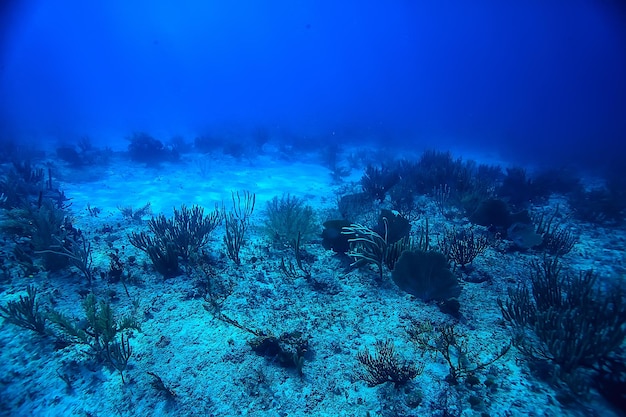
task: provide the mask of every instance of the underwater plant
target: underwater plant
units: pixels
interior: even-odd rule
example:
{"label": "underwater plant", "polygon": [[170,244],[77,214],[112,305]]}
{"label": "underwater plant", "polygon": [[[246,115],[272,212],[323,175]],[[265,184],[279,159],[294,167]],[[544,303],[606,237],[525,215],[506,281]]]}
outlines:
{"label": "underwater plant", "polygon": [[492,227],[498,230],[505,230],[515,223],[531,224],[532,222],[527,210],[513,213],[511,212],[507,203],[500,199],[488,199],[479,202],[475,210],[469,216],[470,222],[487,227]]}
{"label": "underwater plant", "polygon": [[70,244],[68,238],[76,237],[79,231],[72,226],[67,212],[64,208],[60,208],[55,205],[54,201],[48,198],[42,198],[37,206],[27,205],[19,209],[13,209],[6,211],[6,217],[0,226],[3,231],[26,238],[27,245],[19,244],[15,246],[20,253],[24,255],[20,258],[30,257],[32,253],[41,255],[44,269],[48,271],[58,271],[68,266],[70,262],[69,257],[63,253],[63,248]]}
{"label": "underwater plant", "polygon": [[2,196],[2,205],[7,208],[19,208],[27,206],[34,202],[43,192],[49,184],[49,179],[46,185],[44,168],[39,167],[35,167],[30,160],[14,160],[11,167],[8,172],[0,177],[0,193]]}
{"label": "underwater plant", "polygon": [[426,150],[420,157],[417,163],[412,166],[412,169],[407,172],[407,180],[413,182],[420,194],[427,194],[437,187],[446,184],[450,187],[451,191],[457,194],[465,193],[467,189],[472,186],[473,177],[475,169],[474,165],[471,161],[463,162],[461,158],[454,158],[451,152],[445,152],[434,150]]}
{"label": "underwater plant", "polygon": [[32,330],[40,334],[45,334],[47,317],[39,308],[39,304],[37,300],[37,288],[33,285],[27,286],[27,296],[20,295],[19,301],[10,301],[4,306],[0,306],[0,316],[7,322],[28,329]]}
{"label": "underwater plant", "polygon": [[293,246],[300,233],[303,240],[307,240],[316,232],[316,225],[314,213],[312,207],[306,204],[303,199],[287,194],[283,194],[280,198],[276,196],[266,204],[266,219],[264,225],[264,229],[267,234],[275,245]]}
{"label": "underwater plant", "polygon": [[507,300],[497,300],[504,319],[513,326],[514,338],[514,345],[533,362],[551,365],[551,374],[565,383],[574,394],[586,393],[591,382],[589,371],[598,371],[598,365],[602,363],[610,363],[609,357],[620,347],[626,336],[626,292],[622,286],[603,288],[597,284],[597,276],[592,270],[581,271],[577,274],[562,274],[563,266],[558,258],[545,258],[541,261],[532,262],[529,273],[530,286],[521,285],[514,289],[509,289]]}
{"label": "underwater plant", "polygon": [[468,263],[470,264],[489,247],[489,240],[485,234],[475,234],[472,226],[458,231],[454,228],[450,229],[445,229],[439,242],[439,247],[444,254],[456,265],[460,266],[463,271]]}
{"label": "underwater plant", "polygon": [[256,198],[255,194],[244,190],[243,197],[238,193],[232,192],[231,195],[233,207],[231,211],[227,213],[225,207],[222,208],[225,230],[224,242],[226,246],[228,257],[237,265],[241,265],[239,254],[244,242],[245,233],[249,227],[249,219],[254,210]]}
{"label": "underwater plant", "polygon": [[[61,330],[66,341],[70,344],[81,344],[89,346],[91,352],[97,361],[107,363],[119,371],[124,384],[124,378],[123,373],[132,354],[132,350],[129,343],[129,336],[124,332],[133,329],[141,331],[140,323],[129,315],[117,319],[110,304],[102,300],[98,301],[94,293],[89,293],[82,302],[85,315],[84,320],[76,324],[73,319],[56,310],[50,310],[47,318]],[[119,342],[115,339],[120,335]]]}
{"label": "underwater plant", "polygon": [[151,234],[144,232],[132,232],[129,236],[129,240],[132,245],[147,253],[156,269],[166,278],[175,276],[179,273],[178,260],[179,255],[185,263],[196,263],[201,248],[207,244],[211,233],[219,224],[222,216],[217,208],[206,216],[203,208],[195,205],[189,208],[182,204],[180,210],[174,208],[174,214],[172,218],[167,218],[162,214],[149,220],[148,224]]}
{"label": "underwater plant", "polygon": [[449,268],[447,257],[443,253],[434,251],[409,250],[403,252],[398,259],[392,272],[392,278],[399,288],[427,302],[432,300],[439,301],[446,301],[458,297],[461,291],[461,288],[456,277]]}
{"label": "underwater plant", "polygon": [[109,163],[113,152],[110,148],[101,149],[95,148],[89,136],[82,136],[75,145],[67,144],[62,145],[56,149],[56,154],[58,158],[64,162],[70,167],[76,169],[81,169],[87,167],[93,167],[97,165],[105,165]]}
{"label": "underwater plant", "polygon": [[136,132],[129,139],[128,152],[130,159],[137,162],[142,162],[148,164],[157,164],[163,162],[177,161],[179,158],[179,152],[174,148],[165,146],[161,141],[154,138],[148,134],[143,132]]}
{"label": "underwater plant", "polygon": [[[404,252],[414,249],[429,250],[428,220],[421,231],[418,239],[411,239],[408,235],[411,225],[399,215],[387,210],[382,210],[379,222],[375,230],[359,224],[353,224],[342,228],[342,234],[348,236],[349,249],[346,254],[355,260],[350,266],[361,266],[367,264],[374,264],[378,270],[378,280],[382,283],[384,268],[393,271],[400,255]],[[377,231],[382,228],[381,233]]]}
{"label": "underwater plant", "polygon": [[452,385],[458,384],[462,379],[467,382],[476,378],[476,373],[487,368],[506,355],[511,348],[511,344],[504,345],[488,359],[479,362],[477,352],[470,351],[467,334],[458,331],[454,324],[446,324],[439,326],[433,326],[431,322],[412,323],[407,330],[410,340],[414,342],[423,354],[430,353],[441,356],[448,366],[449,372],[445,381]]}
{"label": "underwater plant", "polygon": [[403,251],[411,249],[412,241],[407,236],[395,242],[390,243],[387,232],[382,236],[375,231],[359,224],[353,224],[347,227],[344,227],[342,233],[349,236],[350,249],[346,254],[355,260],[350,266],[361,266],[367,264],[372,264],[376,266],[378,271],[378,281],[382,282],[385,267],[390,270],[393,270],[398,258]]}
{"label": "underwater plant", "polygon": [[580,220],[596,224],[618,225],[623,223],[626,216],[626,197],[622,188],[618,190],[614,187],[610,187],[608,183],[606,186],[594,188],[590,190],[580,190],[574,193],[570,197],[570,206],[575,208],[574,215]]}
{"label": "underwater plant", "polygon": [[364,371],[359,373],[358,377],[366,382],[371,387],[389,382],[392,382],[396,388],[404,385],[422,373],[423,369],[423,365],[418,367],[411,363],[401,360],[395,350],[394,343],[390,340],[383,341],[377,340],[374,346],[375,352],[372,356],[367,348],[357,353],[357,360],[364,366]]}
{"label": "underwater plant", "polygon": [[529,178],[524,168],[520,167],[512,167],[506,169],[506,174],[497,190],[497,195],[508,202],[513,208],[521,209],[526,207],[536,198],[545,197],[545,195],[536,187],[532,178]]}
{"label": "underwater plant", "polygon": [[172,399],[176,397],[176,393],[167,385],[165,383],[159,375],[155,373],[149,371],[146,373],[152,377],[151,385],[157,392],[161,393],[168,399]]}
{"label": "underwater plant", "polygon": [[350,245],[350,249],[346,254],[354,259],[354,261],[351,266],[367,264],[372,264],[377,267],[379,274],[378,279],[382,282],[383,274],[383,267],[387,258],[388,248],[388,244],[386,238],[365,226],[357,224],[353,224],[347,227],[344,227],[342,233],[352,236],[348,241]]}
{"label": "underwater plant", "polygon": [[366,167],[365,172],[361,179],[361,183],[362,191],[369,197],[371,201],[384,201],[386,194],[400,181],[400,176],[398,172],[386,165],[378,168],[370,164]]}
{"label": "underwater plant", "polygon": [[125,220],[140,222],[144,216],[151,214],[151,203],[149,202],[143,206],[139,208],[135,209],[131,206],[122,207],[120,206],[117,207],[120,212]]}
{"label": "underwater plant", "polygon": [[285,262],[285,258],[281,258],[281,264],[279,265],[279,269],[283,275],[291,280],[293,280],[299,277],[305,278],[307,281],[312,279],[311,271],[311,267],[303,262],[303,252],[301,249],[301,236],[299,233],[294,246],[294,257],[296,262],[295,266],[292,261]]}
{"label": "underwater plant", "polygon": [[559,206],[558,204],[550,216],[541,215],[536,217],[535,221],[536,225],[536,234],[541,236],[541,245],[538,247],[550,255],[559,256],[567,254],[572,250],[577,240],[571,231],[563,225],[561,221],[555,221],[559,213]]}
{"label": "underwater plant", "polygon": [[69,264],[77,268],[84,276],[91,286],[94,278],[94,270],[92,266],[92,253],[91,244],[79,230],[76,230],[72,235],[68,233],[63,240],[57,239],[57,244],[53,245],[48,249],[37,251],[35,253],[60,256],[66,258]]}
{"label": "underwater plant", "polygon": [[142,231],[138,233],[133,232],[129,237],[130,243],[147,254],[156,270],[165,278],[172,278],[178,276],[181,272],[179,266],[178,253],[176,245],[169,241],[163,242],[153,237]]}

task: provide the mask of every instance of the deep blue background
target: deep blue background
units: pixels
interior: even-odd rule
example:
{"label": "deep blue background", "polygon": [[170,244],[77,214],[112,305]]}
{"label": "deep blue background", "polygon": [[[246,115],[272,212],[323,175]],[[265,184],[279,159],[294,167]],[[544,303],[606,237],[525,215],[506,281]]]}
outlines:
{"label": "deep blue background", "polygon": [[595,164],[624,157],[626,134],[626,27],[624,11],[617,2],[601,1],[333,1],[189,1],[112,0],[92,2],[74,0],[38,1],[5,2],[1,20],[0,125],[2,138],[67,140],[81,134],[108,141],[142,129],[164,139],[177,133],[192,137],[225,125],[243,130],[263,127],[336,140],[376,140],[423,147],[466,147],[559,163],[574,160]]}

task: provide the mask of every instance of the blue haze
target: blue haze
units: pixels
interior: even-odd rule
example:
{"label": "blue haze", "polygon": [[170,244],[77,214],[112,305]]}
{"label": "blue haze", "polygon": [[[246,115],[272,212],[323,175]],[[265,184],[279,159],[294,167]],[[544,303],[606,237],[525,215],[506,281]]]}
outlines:
{"label": "blue haze", "polygon": [[96,140],[125,137],[135,131],[145,131],[163,139],[182,133],[188,140],[222,125],[245,132],[259,127],[335,141],[395,143],[417,149],[457,147],[499,152],[511,158],[558,163],[574,162],[594,166],[624,154],[626,134],[626,15],[619,3],[607,1],[352,1],[189,1],[110,0],[104,1],[32,1],[4,2],[1,25],[0,124],[2,139],[67,141],[86,133]]}

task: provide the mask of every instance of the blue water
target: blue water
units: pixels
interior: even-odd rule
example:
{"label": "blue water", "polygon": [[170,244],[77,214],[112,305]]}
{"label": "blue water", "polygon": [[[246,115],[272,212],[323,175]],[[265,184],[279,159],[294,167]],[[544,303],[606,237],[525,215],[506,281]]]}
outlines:
{"label": "blue water", "polygon": [[377,142],[406,144],[422,148],[434,145],[480,147],[527,159],[539,158],[546,162],[598,164],[622,151],[626,128],[626,34],[624,8],[617,2],[599,1],[501,3],[496,1],[397,2],[355,1],[330,2],[246,1],[230,6],[222,2],[114,1],[98,4],[76,1],[46,2],[33,0],[24,2],[3,1],[2,48],[0,82],[0,132],[6,137],[35,140],[44,136],[66,141],[81,135],[123,137],[136,130],[171,135],[197,135],[226,125],[242,131],[258,127],[326,137],[339,133],[342,142],[356,142],[365,137]]}

